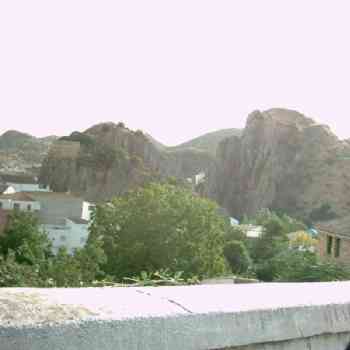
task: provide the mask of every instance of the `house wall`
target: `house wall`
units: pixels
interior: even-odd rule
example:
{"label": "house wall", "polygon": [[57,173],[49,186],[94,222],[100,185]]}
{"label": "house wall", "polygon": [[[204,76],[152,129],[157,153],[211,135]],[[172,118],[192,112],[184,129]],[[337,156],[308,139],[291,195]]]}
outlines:
{"label": "house wall", "polygon": [[[39,215],[39,219],[42,224],[63,225],[65,224],[65,218],[70,217],[77,217],[81,219],[82,215],[83,200],[69,196],[56,196],[53,194],[52,198],[50,195],[44,196],[39,196],[36,198],[41,204],[41,209]],[[35,193],[31,195],[35,198]]]}
{"label": "house wall", "polygon": [[74,249],[83,248],[85,245],[87,241],[89,235],[88,224],[78,224],[68,219],[66,219],[66,224],[70,231],[70,234],[68,242],[67,242],[71,251]]}
{"label": "house wall", "polygon": [[[350,265],[350,237],[348,238],[341,237],[334,234],[322,231],[320,231],[319,234],[319,242],[318,251],[321,258],[321,259],[326,260],[332,260],[332,261]],[[333,237],[333,242],[332,253],[330,256],[327,252],[327,239],[328,235]],[[340,248],[340,253],[339,257],[335,257],[334,255],[335,249],[335,241],[336,237],[341,239]]]}
{"label": "house wall", "polygon": [[52,244],[52,252],[56,255],[60,247],[66,247],[68,251],[70,249],[67,245],[67,237],[69,237],[69,229],[64,225],[42,225],[42,229],[47,235]]}
{"label": "house wall", "polygon": [[40,203],[38,202],[28,201],[24,201],[5,199],[0,199],[0,203],[2,204],[2,209],[7,210],[13,210],[15,204],[19,204],[20,208],[18,208],[22,211],[28,211],[28,205],[32,206],[30,211],[34,212],[40,210]]}
{"label": "house wall", "polygon": [[81,218],[85,220],[90,221],[91,219],[91,214],[92,212],[90,208],[95,205],[91,204],[93,203],[83,201],[85,202],[83,202],[82,214]]}
{"label": "house wall", "polygon": [[49,239],[52,243],[52,250],[55,255],[61,246],[67,249],[68,253],[72,254],[75,249],[83,248],[87,241],[89,233],[87,224],[76,224],[70,220],[66,219],[64,225],[42,225],[42,229],[47,235]]}

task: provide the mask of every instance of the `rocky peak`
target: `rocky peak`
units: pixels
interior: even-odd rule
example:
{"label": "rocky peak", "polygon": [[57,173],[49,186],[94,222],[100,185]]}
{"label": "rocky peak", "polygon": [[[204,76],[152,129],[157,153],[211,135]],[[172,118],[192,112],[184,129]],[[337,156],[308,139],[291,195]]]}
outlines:
{"label": "rocky peak", "polygon": [[[124,192],[147,181],[169,177],[184,179],[191,177],[214,166],[215,161],[210,154],[193,150],[170,151],[156,147],[149,137],[139,130],[133,131],[124,126],[124,124],[104,123],[93,126],[82,133],[76,131],[69,136],[61,138],[61,141],[74,141],[79,143],[80,147],[73,157],[66,157],[67,144],[61,144],[64,152],[60,152],[60,141],[55,144],[55,157],[51,151],[42,166],[41,178],[44,183],[49,184],[52,189],[58,191],[70,191],[82,195],[91,200],[105,200]],[[74,153],[69,151],[70,155]]]}
{"label": "rocky peak", "polygon": [[331,204],[337,213],[342,213],[349,209],[350,202],[346,199],[350,194],[350,187],[346,181],[350,168],[345,155],[350,153],[349,143],[340,141],[331,131],[328,126],[318,124],[313,120],[295,111],[277,108],[268,110],[263,112],[255,111],[248,116],[247,123],[241,138],[233,137],[220,143],[218,154],[218,171],[212,184],[219,204],[229,209],[232,215],[254,214],[259,209],[265,207],[284,210],[294,214],[306,213],[326,202]]}

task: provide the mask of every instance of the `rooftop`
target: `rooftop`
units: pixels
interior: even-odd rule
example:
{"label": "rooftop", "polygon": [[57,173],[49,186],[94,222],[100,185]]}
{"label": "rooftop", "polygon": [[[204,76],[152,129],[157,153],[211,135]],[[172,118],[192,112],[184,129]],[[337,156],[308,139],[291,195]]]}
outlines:
{"label": "rooftop", "polygon": [[63,199],[61,198],[68,199],[66,198],[79,199],[84,200],[84,199],[74,194],[66,192],[54,192],[38,191],[35,191],[31,192],[22,192],[37,199],[44,198],[50,198]]}
{"label": "rooftop", "polygon": [[33,202],[37,201],[28,194],[24,192],[15,192],[17,193],[9,194],[1,194],[0,197],[1,200],[10,200],[21,201]]}
{"label": "rooftop", "polygon": [[88,224],[89,222],[90,221],[77,217],[68,217],[67,219],[77,224]]}
{"label": "rooftop", "polygon": [[316,229],[330,233],[346,236],[350,239],[350,216],[346,216],[338,219],[336,219],[329,221],[324,222],[320,222],[315,225]]}

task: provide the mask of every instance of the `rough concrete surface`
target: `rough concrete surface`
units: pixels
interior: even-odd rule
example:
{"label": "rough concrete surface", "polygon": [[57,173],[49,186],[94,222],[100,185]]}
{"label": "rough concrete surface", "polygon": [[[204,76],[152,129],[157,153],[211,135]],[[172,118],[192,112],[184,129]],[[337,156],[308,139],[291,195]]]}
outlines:
{"label": "rough concrete surface", "polygon": [[96,288],[74,289],[0,289],[0,350],[73,350],[77,349],[92,350],[180,350],[238,349],[243,350],[302,350],[345,349],[345,344],[350,340],[350,282],[332,283],[223,285],[145,288]]}

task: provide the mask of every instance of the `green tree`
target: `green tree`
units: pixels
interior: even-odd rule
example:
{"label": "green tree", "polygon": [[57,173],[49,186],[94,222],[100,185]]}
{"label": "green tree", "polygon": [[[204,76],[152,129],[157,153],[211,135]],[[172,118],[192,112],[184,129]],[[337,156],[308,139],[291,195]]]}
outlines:
{"label": "green tree", "polygon": [[45,287],[44,282],[41,278],[38,267],[33,265],[23,264],[18,263],[16,259],[14,251],[9,250],[6,258],[0,255],[0,287]]}
{"label": "green tree", "polygon": [[72,255],[68,254],[67,250],[63,247],[61,247],[55,256],[50,259],[47,263],[46,272],[45,270],[44,278],[49,281],[50,284],[55,287],[77,287],[81,286],[83,281],[82,278],[81,268],[78,260]]}
{"label": "green tree", "polygon": [[45,233],[39,227],[38,219],[31,213],[14,210],[9,216],[8,222],[0,239],[0,245],[1,253],[6,257],[10,249],[15,252],[15,257],[17,262],[30,264],[32,265],[37,264],[45,260],[51,253],[51,245]]}
{"label": "green tree", "polygon": [[254,241],[251,246],[251,255],[256,263],[261,263],[273,257],[283,250],[288,248],[288,237],[284,231],[283,226],[281,220],[277,217],[271,217],[263,223],[263,232],[262,236]]}
{"label": "green tree", "polygon": [[240,274],[246,272],[250,266],[251,262],[248,252],[243,242],[239,241],[230,241],[225,244],[224,251],[224,255],[230,266],[233,273]]}
{"label": "green tree", "polygon": [[129,277],[139,274],[143,271],[158,271],[162,269],[167,269],[171,272],[183,271],[185,277],[193,275],[204,276],[210,276],[221,274],[225,269],[225,261],[223,255],[224,232],[225,226],[223,219],[217,213],[215,203],[197,196],[187,189],[170,184],[150,184],[145,187],[129,192],[125,196],[114,199],[111,203],[97,206],[91,227],[91,236],[102,239],[107,257],[107,263],[104,267],[106,273],[118,278]]}
{"label": "green tree", "polygon": [[80,267],[81,273],[81,278],[84,283],[90,283],[95,281],[100,280],[106,277],[101,267],[107,262],[107,257],[103,249],[103,242],[100,240],[90,240],[85,247],[76,251],[74,257],[74,258],[78,263]]}

